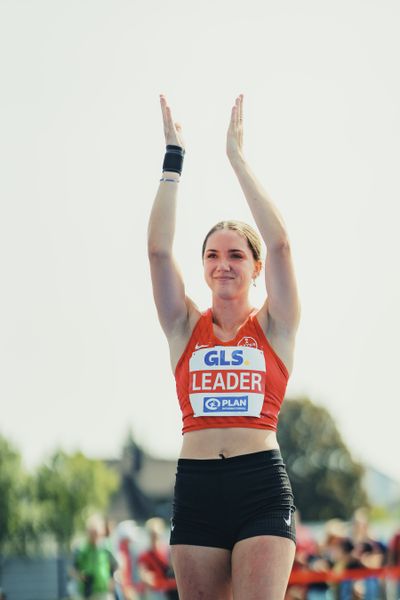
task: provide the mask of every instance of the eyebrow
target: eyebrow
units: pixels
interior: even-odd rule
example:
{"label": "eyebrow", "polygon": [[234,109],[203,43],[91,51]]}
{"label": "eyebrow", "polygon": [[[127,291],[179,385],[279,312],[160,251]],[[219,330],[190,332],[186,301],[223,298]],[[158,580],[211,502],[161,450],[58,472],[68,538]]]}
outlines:
{"label": "eyebrow", "polygon": [[[229,249],[228,252],[244,252],[244,250],[240,249]],[[207,248],[206,252],[218,252],[218,250],[210,248]]]}

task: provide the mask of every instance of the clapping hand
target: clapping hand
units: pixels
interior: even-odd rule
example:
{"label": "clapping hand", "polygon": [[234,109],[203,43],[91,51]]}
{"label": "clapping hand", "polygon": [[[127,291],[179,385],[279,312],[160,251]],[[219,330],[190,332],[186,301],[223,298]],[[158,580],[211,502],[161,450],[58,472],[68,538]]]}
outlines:
{"label": "clapping hand", "polygon": [[174,122],[172,116],[171,109],[168,105],[165,95],[160,94],[160,98],[163,121],[165,139],[166,145],[170,144],[179,146],[185,149],[185,147],[182,135],[182,128],[179,122]]}
{"label": "clapping hand", "polygon": [[[235,104],[232,108],[230,121],[227,134],[226,147],[227,155],[230,161],[243,157],[243,93],[235,99]],[[185,148],[185,145],[182,134],[182,128],[179,122],[174,122],[170,106],[168,104],[164,94],[160,94],[160,98],[162,113],[165,138],[166,144],[173,144]]]}
{"label": "clapping hand", "polygon": [[226,149],[228,158],[231,162],[243,156],[243,94],[240,94],[236,99],[235,104],[232,108],[231,117],[227,134],[227,140]]}

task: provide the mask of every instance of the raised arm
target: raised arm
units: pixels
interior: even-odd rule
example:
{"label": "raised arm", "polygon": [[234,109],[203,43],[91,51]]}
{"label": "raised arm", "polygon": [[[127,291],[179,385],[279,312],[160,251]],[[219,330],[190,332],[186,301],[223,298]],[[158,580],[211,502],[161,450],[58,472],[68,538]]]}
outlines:
{"label": "raised arm", "polygon": [[[158,189],[151,212],[148,228],[148,254],[150,262],[153,289],[153,293],[161,325],[168,339],[183,331],[187,324],[190,310],[191,302],[186,296],[182,277],[173,255],[173,244],[175,228],[177,195],[180,177],[179,172],[163,170],[162,178],[169,181],[160,181]],[[160,99],[166,144],[185,148],[179,123],[174,123],[172,117],[171,110],[167,103],[165,96],[160,95]]]}
{"label": "raised arm", "polygon": [[232,109],[231,117],[227,135],[227,155],[236,174],[260,233],[267,248],[267,254],[265,268],[265,280],[268,297],[259,314],[266,326],[267,320],[272,319],[275,327],[279,329],[284,333],[290,335],[296,332],[300,318],[300,305],[288,234],[283,220],[278,210],[269,196],[251,170],[243,155],[243,94],[236,99],[235,105]]}

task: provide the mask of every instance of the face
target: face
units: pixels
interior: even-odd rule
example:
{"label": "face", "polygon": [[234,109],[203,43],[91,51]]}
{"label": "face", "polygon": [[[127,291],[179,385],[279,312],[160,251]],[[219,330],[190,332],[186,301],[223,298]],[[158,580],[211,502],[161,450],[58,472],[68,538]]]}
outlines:
{"label": "face", "polygon": [[88,529],[88,538],[91,544],[96,544],[100,537],[100,533],[98,528],[92,527]]}
{"label": "face", "polygon": [[248,245],[246,238],[237,231],[227,229],[223,229],[215,232],[208,238],[203,259],[205,279],[212,292],[222,298],[227,299],[231,299],[236,298],[243,294],[247,294],[252,279],[258,275],[261,266],[260,262],[255,261],[252,253]]}

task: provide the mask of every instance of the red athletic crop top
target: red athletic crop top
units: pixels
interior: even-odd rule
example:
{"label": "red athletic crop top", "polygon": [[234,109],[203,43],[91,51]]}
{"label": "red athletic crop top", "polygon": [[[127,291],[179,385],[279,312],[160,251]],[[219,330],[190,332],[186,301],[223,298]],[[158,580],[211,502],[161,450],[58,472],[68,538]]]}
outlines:
{"label": "red athletic crop top", "polygon": [[271,347],[259,323],[254,310],[240,328],[233,339],[225,342],[219,340],[213,332],[212,310],[208,309],[201,316],[196,324],[189,341],[175,369],[176,388],[183,419],[182,433],[209,428],[239,427],[276,430],[280,408],[283,401],[289,376],[286,366]]}

